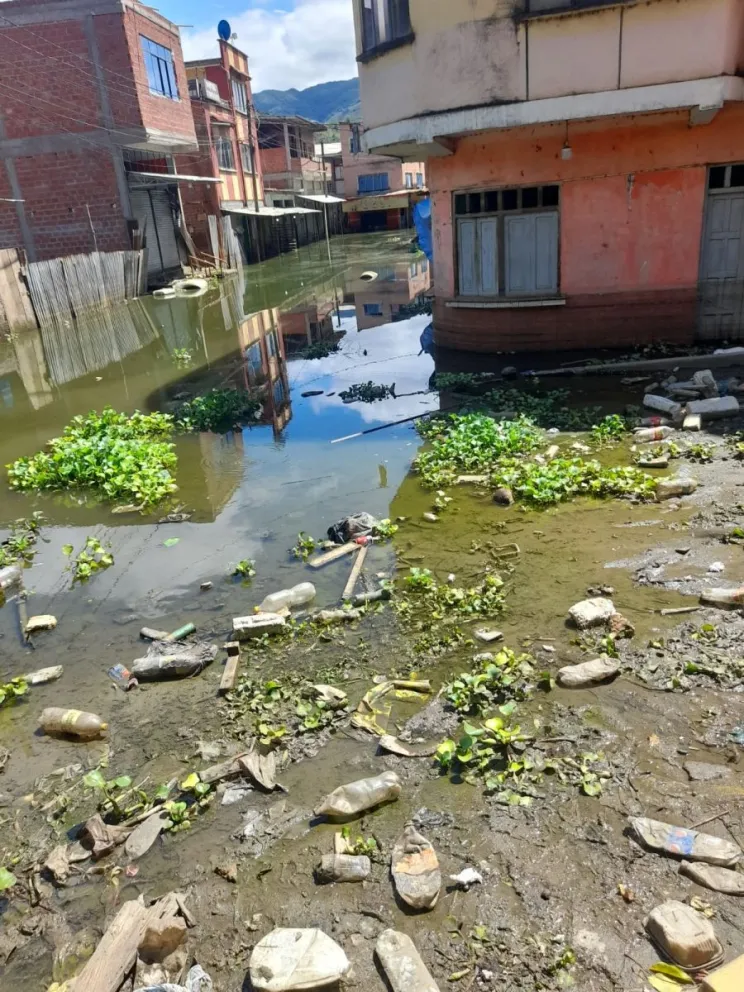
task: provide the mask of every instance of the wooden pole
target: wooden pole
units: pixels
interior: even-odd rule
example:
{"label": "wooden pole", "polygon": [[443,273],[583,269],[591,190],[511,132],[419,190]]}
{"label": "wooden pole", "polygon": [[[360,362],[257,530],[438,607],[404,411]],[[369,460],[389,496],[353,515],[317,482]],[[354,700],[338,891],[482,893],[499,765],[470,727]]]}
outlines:
{"label": "wooden pole", "polygon": [[351,599],[362,569],[368,550],[368,545],[364,545],[356,556],[349,578],[344,589],[342,598],[345,600]]}

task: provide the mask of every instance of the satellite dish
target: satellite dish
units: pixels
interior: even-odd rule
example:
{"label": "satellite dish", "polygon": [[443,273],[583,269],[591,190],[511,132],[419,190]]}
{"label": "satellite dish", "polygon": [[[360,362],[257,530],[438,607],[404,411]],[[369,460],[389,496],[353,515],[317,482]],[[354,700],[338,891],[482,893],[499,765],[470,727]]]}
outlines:
{"label": "satellite dish", "polygon": [[231,27],[228,21],[223,19],[219,21],[217,29],[219,38],[226,42],[229,41],[232,33]]}

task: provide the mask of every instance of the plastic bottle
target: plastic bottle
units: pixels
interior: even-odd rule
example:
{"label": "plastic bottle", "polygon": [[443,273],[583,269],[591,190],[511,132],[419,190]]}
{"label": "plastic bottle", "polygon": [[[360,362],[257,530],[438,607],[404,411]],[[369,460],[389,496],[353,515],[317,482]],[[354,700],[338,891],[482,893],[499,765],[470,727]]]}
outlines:
{"label": "plastic bottle", "polygon": [[22,582],[22,567],[19,565],[11,565],[4,568],[0,569],[0,589],[4,590]]}
{"label": "plastic bottle", "polygon": [[660,480],[657,485],[656,494],[658,500],[664,500],[689,495],[695,492],[698,486],[697,480],[690,478],[671,478]]}
{"label": "plastic bottle", "polygon": [[744,587],[730,589],[716,588],[705,591],[701,594],[700,601],[706,605],[720,606],[724,607],[729,606],[740,606],[744,605]]}
{"label": "plastic bottle", "polygon": [[663,426],[656,428],[642,428],[635,431],[634,436],[634,440],[640,442],[657,442],[665,439],[676,432],[674,428],[669,426]]}
{"label": "plastic bottle", "polygon": [[315,815],[323,815],[333,817],[349,817],[386,802],[398,800],[402,787],[398,775],[391,770],[376,776],[360,780],[341,786],[325,798],[315,810]]}
{"label": "plastic bottle", "polygon": [[51,707],[43,710],[40,719],[40,726],[47,734],[56,733],[68,735],[83,740],[90,740],[100,736],[102,732],[108,730],[108,724],[95,714],[74,709],[67,709],[60,707]]}
{"label": "plastic bottle", "polygon": [[345,854],[329,854],[323,856],[320,864],[316,870],[316,880],[323,883],[338,882],[360,882],[365,880],[369,877],[371,870],[370,860],[367,856],[361,855],[357,856]]}
{"label": "plastic bottle", "polygon": [[631,818],[630,823],[635,834],[649,849],[683,857],[690,861],[699,861],[723,867],[730,867],[737,863],[742,855],[740,848],[730,841],[707,834],[647,818]]}
{"label": "plastic bottle", "polygon": [[278,591],[268,595],[263,601],[258,609],[262,612],[276,613],[282,610],[303,605],[315,598],[316,592],[315,586],[309,582],[303,582],[291,588]]}

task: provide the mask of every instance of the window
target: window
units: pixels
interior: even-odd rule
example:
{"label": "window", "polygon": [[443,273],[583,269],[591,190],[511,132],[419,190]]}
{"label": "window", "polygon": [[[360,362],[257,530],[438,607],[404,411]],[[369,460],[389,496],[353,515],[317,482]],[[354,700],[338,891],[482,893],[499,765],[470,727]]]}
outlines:
{"label": "window", "polygon": [[709,169],[708,180],[708,189],[722,189],[739,188],[744,186],[744,165],[736,164],[737,165],[719,166],[713,166]]}
{"label": "window", "polygon": [[423,173],[417,171],[416,176],[416,184],[417,188],[422,188],[424,184]]}
{"label": "window", "polygon": [[141,35],[141,42],[148,79],[149,89],[151,93],[164,96],[177,101],[179,97],[172,51]]}
{"label": "window", "polygon": [[406,188],[413,188],[413,173],[405,173],[405,184]]}
{"label": "window", "polygon": [[382,303],[365,303],[363,306],[365,316],[383,316],[383,310]]}
{"label": "window", "polygon": [[248,114],[248,107],[246,89],[244,82],[234,77],[231,77],[231,83],[233,103],[236,110],[244,114]]}
{"label": "window", "polygon": [[214,143],[218,161],[219,168],[222,170],[235,170],[235,166],[232,140],[227,131],[220,129],[215,129],[215,139]]}
{"label": "window", "polygon": [[563,11],[578,10],[590,7],[595,7],[617,3],[619,0],[528,0],[527,9],[529,13],[543,13]]}
{"label": "window", "polygon": [[410,40],[412,33],[409,8],[409,0],[360,0],[362,17],[362,44],[364,53],[370,52],[382,46],[393,46],[396,41],[403,43]]}
{"label": "window", "polygon": [[359,175],[358,180],[358,193],[365,193],[381,192],[389,190],[389,173],[376,173],[374,174]]}
{"label": "window", "polygon": [[244,172],[253,173],[253,160],[252,149],[250,145],[246,143],[241,143],[240,146],[242,168]]}
{"label": "window", "polygon": [[559,186],[551,185],[459,194],[455,195],[459,292],[461,296],[509,297],[554,295],[558,290],[558,220]]}
{"label": "window", "polygon": [[358,124],[354,124],[351,128],[350,143],[350,154],[360,154],[362,150],[361,145],[361,139],[360,128]]}

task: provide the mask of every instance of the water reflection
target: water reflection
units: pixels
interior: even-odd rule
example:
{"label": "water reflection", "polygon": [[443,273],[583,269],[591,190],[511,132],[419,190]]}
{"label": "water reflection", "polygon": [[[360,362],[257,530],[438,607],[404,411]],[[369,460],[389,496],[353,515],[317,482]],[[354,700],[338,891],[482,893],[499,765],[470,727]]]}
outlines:
{"label": "water reflection", "polygon": [[360,330],[381,326],[392,321],[399,315],[401,308],[430,288],[430,267],[426,258],[422,257],[407,262],[403,261],[379,267],[372,281],[364,278],[362,272],[349,279],[348,289],[356,306],[357,325]]}

